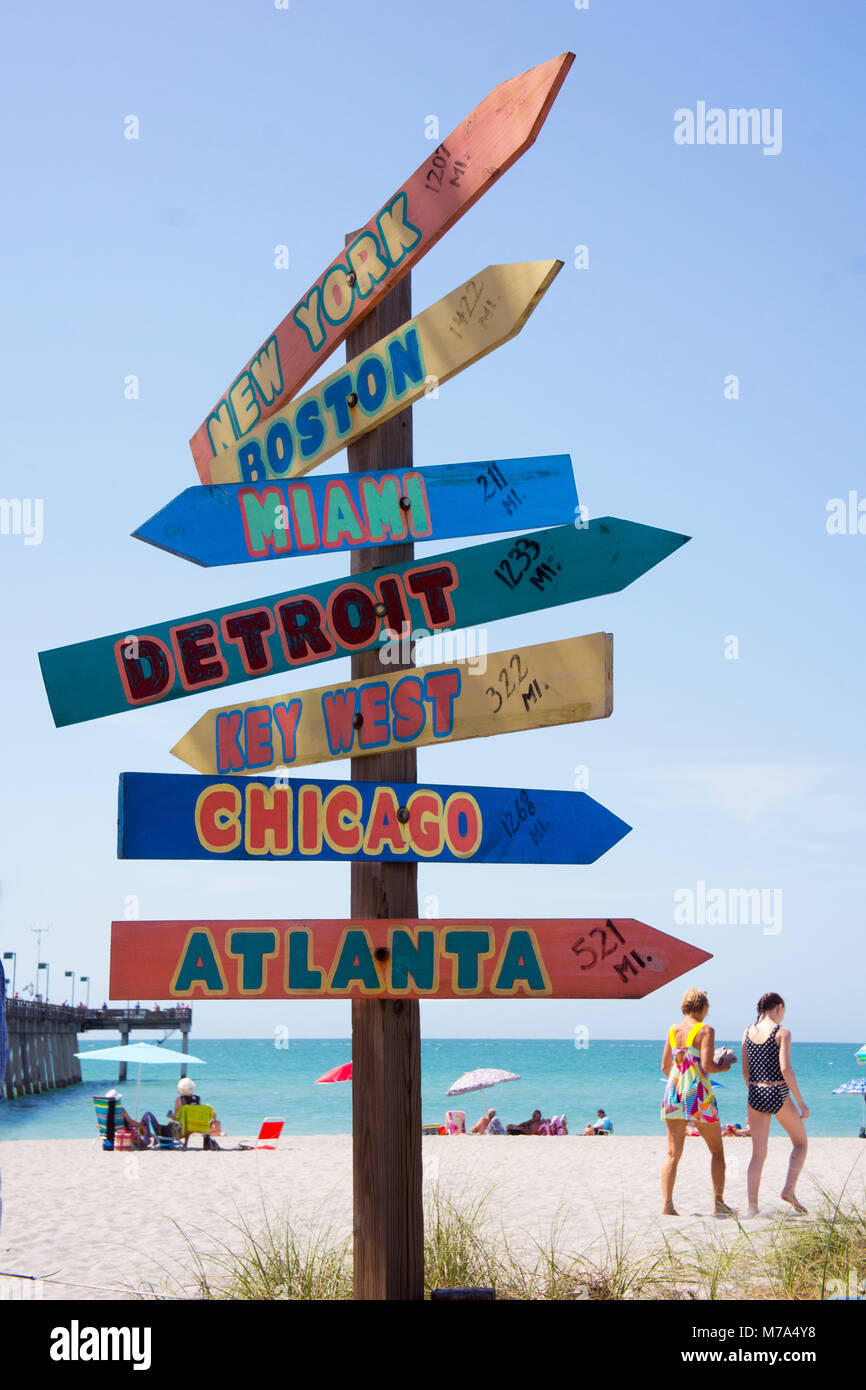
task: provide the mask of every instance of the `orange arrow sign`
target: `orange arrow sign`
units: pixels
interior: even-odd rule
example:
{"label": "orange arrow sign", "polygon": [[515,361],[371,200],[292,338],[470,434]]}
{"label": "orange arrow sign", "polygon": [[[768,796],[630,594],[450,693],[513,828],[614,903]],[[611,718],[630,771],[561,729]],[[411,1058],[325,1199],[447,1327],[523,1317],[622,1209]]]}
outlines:
{"label": "orange arrow sign", "polygon": [[110,993],[113,998],[211,999],[362,998],[642,998],[711,958],[709,953],[633,919],[460,919],[452,920],[396,920],[116,921],[112,923]]}
{"label": "orange arrow sign", "polygon": [[340,253],[252,357],[192,437],[190,445],[201,482],[211,482],[210,460],[287,403],[354,327],[533,143],[575,58],[567,52],[496,87],[482,102],[431,154],[399,190],[374,215],[346,249]]}

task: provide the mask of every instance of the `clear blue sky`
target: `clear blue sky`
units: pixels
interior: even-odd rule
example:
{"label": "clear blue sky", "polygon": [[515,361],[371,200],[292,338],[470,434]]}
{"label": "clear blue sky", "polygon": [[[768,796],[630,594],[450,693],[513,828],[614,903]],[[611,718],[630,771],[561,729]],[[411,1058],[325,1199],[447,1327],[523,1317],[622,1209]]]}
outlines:
{"label": "clear blue sky", "polygon": [[[589,510],[690,533],[693,542],[623,594],[550,612],[536,641],[605,629],[615,633],[615,707],[611,720],[419,752],[422,779],[569,789],[576,764],[589,768],[589,792],[635,829],[592,868],[421,867],[420,895],[437,894],[441,915],[633,915],[716,953],[694,981],[709,988],[719,1036],[737,1039],[761,991],[781,991],[796,1038],[863,1041],[863,576],[866,536],[827,534],[827,501],[866,489],[863,459],[864,190],[863,7],[858,4],[592,1],[587,12],[559,3],[335,3],[176,3],[7,6],[0,22],[3,64],[2,496],[44,499],[44,543],[1,535],[4,765],[0,870],[0,945],[19,951],[18,986],[33,977],[34,924],[53,924],[42,946],[58,1000],[65,968],[91,975],[98,1003],[107,991],[109,924],[134,894],[143,918],[347,915],[348,867],[116,861],[116,783],[120,770],[182,771],[167,750],[216,699],[207,695],[61,730],[54,729],[40,680],[36,651],[345,573],[346,556],[204,571],[129,538],[132,529],[196,478],[186,440],[236,372],[342,245],[429,153],[424,119],[435,113],[445,136],[496,83],[570,48],[578,57],[537,143],[413,272],[414,308],[423,308],[488,263],[558,257],[567,264],[522,335],[414,409],[417,464],[569,451]],[[540,1036],[654,1037],[678,1011],[677,983],[639,1003],[430,1003],[422,1009],[425,1035]],[[347,1004],[196,1004],[199,1035],[348,1034]],[[675,144],[674,112],[698,105],[782,110],[782,149]],[[703,881],[708,888],[782,890],[782,927],[674,925],[674,895]],[[491,627],[490,651],[527,638],[525,619]],[[263,694],[322,683],[302,673],[258,683]],[[140,377],[140,400],[123,398],[128,374]],[[289,246],[290,269],[274,269],[276,245]],[[345,679],[349,663],[331,663],[321,679]],[[124,139],[126,116],[139,117],[140,140]],[[589,247],[589,269],[574,268],[574,246]],[[724,399],[728,375],[739,377],[739,400]],[[725,659],[727,637],[739,639],[739,660]]]}

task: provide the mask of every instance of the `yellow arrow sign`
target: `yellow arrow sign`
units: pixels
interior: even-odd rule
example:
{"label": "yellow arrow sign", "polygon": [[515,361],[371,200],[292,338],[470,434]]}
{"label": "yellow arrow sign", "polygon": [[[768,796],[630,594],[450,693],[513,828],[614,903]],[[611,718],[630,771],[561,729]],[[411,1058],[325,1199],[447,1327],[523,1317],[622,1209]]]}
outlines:
{"label": "yellow arrow sign", "polygon": [[489,266],[311,389],[210,459],[197,462],[203,483],[256,483],[293,478],[306,473],[517,334],[561,267],[562,261],[548,260]]}
{"label": "yellow arrow sign", "polygon": [[[384,674],[299,693],[241,703],[206,713],[170,751],[202,774],[260,772],[382,752],[608,717],[612,710],[612,635],[596,634]],[[400,662],[405,656],[396,640],[391,649],[384,647],[380,658]]]}

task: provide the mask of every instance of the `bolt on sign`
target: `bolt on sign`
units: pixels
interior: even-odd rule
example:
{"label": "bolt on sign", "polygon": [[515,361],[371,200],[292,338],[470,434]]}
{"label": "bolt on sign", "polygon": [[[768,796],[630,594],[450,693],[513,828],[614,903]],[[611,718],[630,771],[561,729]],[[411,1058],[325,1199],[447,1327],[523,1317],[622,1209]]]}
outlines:
{"label": "bolt on sign", "polygon": [[573,519],[579,509],[570,456],[566,454],[522,459],[507,459],[335,476],[316,476],[306,481],[259,484],[220,484],[187,488],[135,531],[134,537],[205,567],[369,548],[395,543],[445,539],[556,525]]}
{"label": "bolt on sign", "polygon": [[628,833],[630,826],[583,792],[390,783],[225,776],[218,780],[190,774],[120,773],[118,811],[118,858],[131,859],[315,860],[344,862],[549,863],[585,864],[594,862]]}
{"label": "bolt on sign", "polygon": [[556,259],[490,266],[356,357],[302,396],[286,404],[261,423],[249,423],[240,440],[229,443],[198,470],[204,483],[259,483],[302,476],[518,334],[564,263]]}
{"label": "bolt on sign", "polygon": [[608,717],[613,705],[612,635],[598,634],[500,652],[485,657],[485,672],[478,674],[468,662],[450,662],[242,704],[206,713],[170,752],[203,774],[262,772],[284,766],[297,767],[336,759]]}
{"label": "bolt on sign", "polygon": [[304,295],[245,366],[193,436],[189,444],[202,482],[212,482],[211,459],[287,403],[350,331],[533,143],[575,58],[567,52],[496,87],[430,155],[400,189],[379,210]]}
{"label": "bolt on sign", "polygon": [[600,518],[581,529],[567,525],[385,567],[342,580],[330,581],[167,622],[127,628],[113,635],[39,653],[42,676],[56,725],[68,725],[372,649],[404,633],[424,629],[434,632],[474,626],[620,590],[686,543],[688,536],[613,518]]}
{"label": "bolt on sign", "polygon": [[453,920],[191,921],[114,921],[111,928],[111,996],[121,998],[142,995],[166,999],[481,998],[548,999],[553,998],[640,999],[712,957],[706,952],[633,919],[457,919]]}

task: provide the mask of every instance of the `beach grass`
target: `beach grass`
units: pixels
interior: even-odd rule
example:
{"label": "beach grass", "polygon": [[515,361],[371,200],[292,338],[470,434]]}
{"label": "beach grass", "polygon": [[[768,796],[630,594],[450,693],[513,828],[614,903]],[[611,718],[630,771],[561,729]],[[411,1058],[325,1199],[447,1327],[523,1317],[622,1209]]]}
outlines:
{"label": "beach grass", "polygon": [[[535,1241],[531,1250],[514,1251],[491,1222],[492,1191],[469,1199],[433,1187],[426,1192],[424,1245],[425,1297],[438,1288],[489,1287],[504,1301],[620,1300],[819,1300],[842,1294],[866,1267],[866,1193],[842,1209],[841,1199],[824,1194],[819,1209],[805,1218],[784,1214],[758,1233],[737,1222],[735,1231],[699,1232],[685,1242],[667,1238],[651,1253],[626,1240],[623,1223],[604,1233],[602,1248],[591,1255],[563,1249],[560,1224],[555,1221],[545,1239]],[[192,1264],[182,1285],[186,1297],[227,1300],[343,1301],[353,1298],[351,1240],[335,1240],[329,1231],[295,1222],[288,1213],[278,1222],[264,1210],[260,1223],[241,1218],[230,1226],[243,1245],[239,1254],[232,1241],[217,1242],[209,1232],[206,1251],[185,1231]]]}

